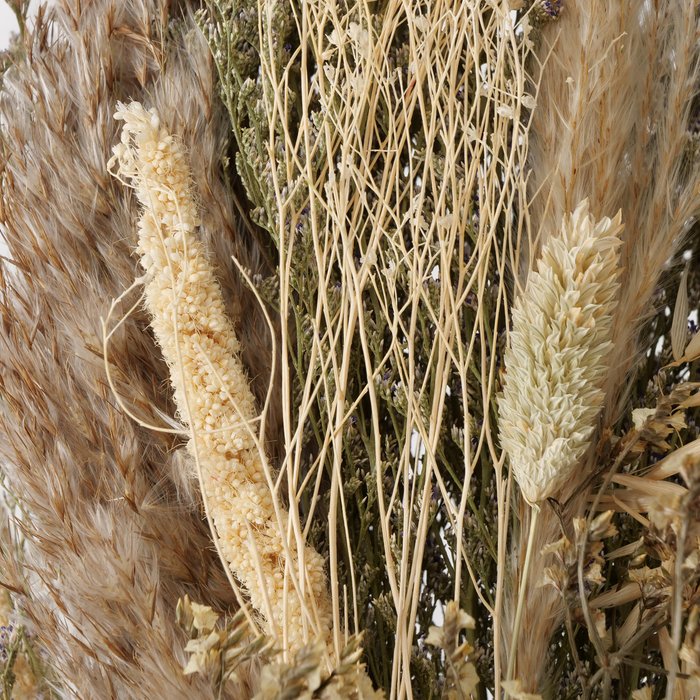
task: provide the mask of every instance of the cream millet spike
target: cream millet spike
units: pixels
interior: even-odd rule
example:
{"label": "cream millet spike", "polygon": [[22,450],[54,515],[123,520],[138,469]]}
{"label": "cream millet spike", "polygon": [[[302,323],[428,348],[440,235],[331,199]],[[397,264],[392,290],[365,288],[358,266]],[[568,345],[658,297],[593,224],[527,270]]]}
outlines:
{"label": "cream millet spike", "polygon": [[291,652],[317,637],[330,644],[331,609],[322,557],[309,546],[302,549],[303,565],[293,537],[287,538],[288,513],[273,501],[261,454],[260,440],[254,431],[255,403],[239,354],[239,344],[203,246],[195,234],[199,221],[193,194],[190,171],[183,145],[163,128],[156,112],[136,102],[119,106],[114,118],[124,121],[120,142],[113,150],[110,169],[116,164],[116,176],[132,185],[142,206],[138,229],[138,252],[145,274],[145,297],[152,327],[170,371],[179,417],[190,429],[188,448],[197,463],[203,497],[225,564],[247,592],[253,606],[266,618],[270,632]]}
{"label": "cream millet spike", "polygon": [[612,346],[612,312],[616,302],[618,287],[621,215],[595,221],[588,211],[588,201],[584,200],[571,215],[565,216],[559,234],[553,236],[544,244],[536,270],[531,271],[522,294],[516,301],[512,313],[512,328],[504,360],[507,374],[503,393],[498,403],[500,440],[523,496],[533,509],[529,525],[529,536],[521,575],[506,678],[512,681],[515,668],[515,657],[540,503],[558,494],[569,479],[589,446],[604,398],[603,383],[608,371],[608,356]]}

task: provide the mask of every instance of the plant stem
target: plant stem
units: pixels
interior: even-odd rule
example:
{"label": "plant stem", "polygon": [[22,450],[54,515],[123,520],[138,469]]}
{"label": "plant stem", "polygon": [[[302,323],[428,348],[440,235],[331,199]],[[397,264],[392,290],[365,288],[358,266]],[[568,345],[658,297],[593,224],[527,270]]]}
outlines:
{"label": "plant stem", "polygon": [[508,663],[507,676],[507,680],[513,680],[513,675],[515,664],[515,658],[520,627],[524,606],[524,602],[529,574],[529,570],[531,562],[531,558],[538,517],[540,510],[539,506],[532,505],[528,539],[523,569],[519,587],[517,607],[512,634]]}

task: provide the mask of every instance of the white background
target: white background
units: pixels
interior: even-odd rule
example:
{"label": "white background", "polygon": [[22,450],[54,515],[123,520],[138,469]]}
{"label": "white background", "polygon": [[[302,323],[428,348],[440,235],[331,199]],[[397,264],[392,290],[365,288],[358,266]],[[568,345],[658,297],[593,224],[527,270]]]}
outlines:
{"label": "white background", "polygon": [[[9,44],[11,34],[18,31],[18,26],[13,12],[4,0],[0,0],[0,50],[7,48]],[[33,0],[30,4],[30,16],[35,12],[37,7],[42,4],[41,0]],[[44,5],[48,3],[44,0]]]}
{"label": "white background", "polygon": [[18,31],[18,26],[14,14],[8,5],[0,0],[0,50],[7,48],[9,44],[11,34]]}

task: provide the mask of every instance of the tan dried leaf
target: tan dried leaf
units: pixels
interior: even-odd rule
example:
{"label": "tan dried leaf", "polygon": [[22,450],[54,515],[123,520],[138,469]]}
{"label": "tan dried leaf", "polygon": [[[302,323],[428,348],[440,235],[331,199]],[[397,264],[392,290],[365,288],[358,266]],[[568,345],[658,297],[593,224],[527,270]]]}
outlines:
{"label": "tan dried leaf", "polygon": [[695,360],[700,357],[700,332],[696,332],[689,342],[685,350],[683,361],[690,362]]}
{"label": "tan dried leaf", "polygon": [[615,511],[609,510],[597,516],[591,523],[588,534],[589,540],[601,540],[613,537],[618,533],[617,528],[611,522]]}
{"label": "tan dried leaf", "polygon": [[677,294],[672,323],[671,336],[672,351],[674,360],[679,361],[683,355],[688,333],[688,316],[689,308],[687,287],[688,265],[682,273]]}
{"label": "tan dried leaf", "polygon": [[566,590],[568,586],[569,578],[567,570],[562,566],[545,567],[540,586],[552,586],[558,591],[563,594]]}
{"label": "tan dried leaf", "polygon": [[463,698],[469,698],[474,693],[479,682],[477,671],[473,663],[467,662],[459,666],[458,689],[456,688],[448,692],[448,700],[457,700]]}
{"label": "tan dried leaf", "polygon": [[656,412],[656,409],[648,408],[637,408],[632,411],[632,417],[634,428],[639,431],[643,429],[648,420],[654,416]]}
{"label": "tan dried leaf", "polygon": [[517,680],[512,680],[510,681],[504,681],[502,684],[503,689],[515,700],[542,700],[542,695],[530,693],[523,690],[521,682]]}
{"label": "tan dried leaf", "polygon": [[211,607],[192,602],[191,607],[193,618],[193,624],[196,629],[206,633],[214,629],[219,618],[219,615],[212,610]]}
{"label": "tan dried leaf", "polygon": [[682,408],[691,408],[700,406],[700,391],[696,391],[678,406]]}
{"label": "tan dried leaf", "polygon": [[442,648],[444,644],[444,636],[442,627],[435,626],[431,626],[425,639],[425,644],[438,648]]}

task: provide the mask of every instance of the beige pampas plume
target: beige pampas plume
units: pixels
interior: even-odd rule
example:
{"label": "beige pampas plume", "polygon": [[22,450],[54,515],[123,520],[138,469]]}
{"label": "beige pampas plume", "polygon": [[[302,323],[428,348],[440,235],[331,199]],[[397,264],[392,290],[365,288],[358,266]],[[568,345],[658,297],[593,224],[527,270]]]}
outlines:
{"label": "beige pampas plume", "polygon": [[[270,343],[255,339],[267,332],[230,262],[232,253],[256,273],[260,267],[254,243],[233,235],[237,227],[219,168],[229,128],[216,104],[208,49],[190,21],[170,16],[168,3],[159,0],[97,1],[59,3],[28,32],[28,49],[4,75],[0,100],[2,191],[0,219],[7,248],[0,269],[0,461],[7,489],[18,499],[17,515],[25,546],[21,560],[10,547],[2,550],[2,582],[14,585],[19,613],[66,698],[215,698],[207,679],[183,676],[185,639],[175,620],[176,601],[186,593],[222,612],[235,606],[235,600],[201,517],[198,491],[183,477],[180,437],[143,430],[118,409],[107,383],[101,349],[100,317],[106,315],[111,299],[132,283],[137,263],[132,256],[137,203],[104,169],[116,134],[112,117],[115,99],[146,95],[192,146],[192,170],[204,208],[207,240],[232,317],[246,317],[246,331],[239,334],[251,373],[267,389]],[[122,400],[143,419],[156,423],[173,407],[163,387],[169,371],[146,333],[148,317],[139,308],[111,337],[109,363]]]}
{"label": "beige pampas plume", "polygon": [[603,403],[604,394],[602,387],[609,370],[608,359],[611,348],[612,320],[618,288],[621,218],[594,220],[590,214],[588,201],[584,200],[571,215],[565,216],[559,235],[550,237],[544,246],[535,271],[530,273],[525,289],[515,303],[512,314],[512,328],[504,361],[507,372],[503,394],[499,402],[499,426],[502,446],[508,456],[515,477],[526,500],[533,505],[555,495],[569,478],[586,451]]}
{"label": "beige pampas plume", "polygon": [[289,534],[288,515],[278,501],[270,470],[254,425],[256,413],[248,378],[239,358],[240,346],[224,308],[222,295],[202,245],[195,235],[199,221],[186,154],[182,144],[163,127],[155,110],[146,111],[140,103],[119,106],[115,118],[124,122],[121,143],[115,146],[112,165],[117,164],[117,175],[131,183],[143,208],[139,224],[138,252],[145,272],[146,304],[152,319],[151,324],[168,366],[180,417],[192,431],[188,447],[198,466],[205,502],[222,554],[235,577],[242,583],[255,608],[267,618],[268,632],[282,640],[286,649],[297,650],[311,638],[329,639],[330,607],[322,558],[313,548],[301,546]]}

